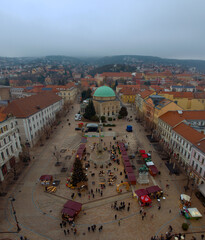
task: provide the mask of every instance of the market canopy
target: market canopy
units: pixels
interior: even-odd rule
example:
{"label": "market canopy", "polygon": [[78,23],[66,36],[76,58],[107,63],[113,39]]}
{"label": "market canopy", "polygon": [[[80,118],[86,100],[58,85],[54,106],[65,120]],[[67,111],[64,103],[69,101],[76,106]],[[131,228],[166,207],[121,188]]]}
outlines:
{"label": "market canopy", "polygon": [[145,154],[140,155],[143,157],[141,158],[148,158],[148,156],[149,155]]}
{"label": "market canopy", "polygon": [[77,212],[79,212],[81,210],[82,206],[82,204],[81,203],[70,200],[69,200],[64,204],[64,208],[72,209],[73,210]]}
{"label": "market canopy", "polygon": [[149,161],[145,163],[147,164],[145,165],[149,166],[153,166],[155,164],[151,161]]}
{"label": "market canopy", "polygon": [[128,180],[132,185],[136,185],[136,178],[134,173],[128,173],[130,172],[127,173],[128,179]]}
{"label": "market canopy", "polygon": [[145,150],[140,150],[140,152],[139,150],[140,154],[145,154]]}
{"label": "market canopy", "polygon": [[201,213],[199,212],[197,208],[189,208],[187,209],[192,218],[197,218],[202,217]]}
{"label": "market canopy", "polygon": [[140,196],[140,199],[142,203],[151,203],[152,201],[148,195],[143,195],[145,196]]}
{"label": "market canopy", "polygon": [[129,159],[128,155],[122,155],[122,159],[125,161],[125,160],[129,160]]}
{"label": "market canopy", "polygon": [[132,167],[130,163],[131,162],[125,161],[124,164],[125,167]]}
{"label": "market canopy", "polygon": [[180,197],[180,199],[185,201],[190,202],[191,201],[191,197],[185,194],[181,194]]}
{"label": "market canopy", "polygon": [[150,166],[149,167],[150,171],[154,174],[157,174],[159,172],[156,166],[154,165]]}
{"label": "market canopy", "polygon": [[151,186],[147,188],[146,187],[146,191],[148,192],[148,194],[159,192],[163,190],[160,188],[158,187],[160,186],[155,185],[156,186]]}
{"label": "market canopy", "polygon": [[139,197],[147,195],[148,193],[146,189],[139,189],[135,191],[136,195]]}
{"label": "market canopy", "polygon": [[76,211],[72,209],[68,208],[63,208],[62,213],[63,214],[67,215],[71,217],[74,217],[76,215]]}
{"label": "market canopy", "polygon": [[52,181],[53,177],[52,175],[42,175],[40,178],[41,181]]}
{"label": "market canopy", "polygon": [[131,167],[126,167],[125,169],[127,173],[133,173],[133,168]]}

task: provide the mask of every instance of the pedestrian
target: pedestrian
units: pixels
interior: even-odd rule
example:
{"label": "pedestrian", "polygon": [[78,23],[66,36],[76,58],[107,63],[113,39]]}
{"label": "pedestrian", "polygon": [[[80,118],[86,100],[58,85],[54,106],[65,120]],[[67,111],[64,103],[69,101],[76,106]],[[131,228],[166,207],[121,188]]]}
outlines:
{"label": "pedestrian", "polygon": [[128,206],[127,209],[128,213],[130,209],[130,206]]}
{"label": "pedestrian", "polygon": [[115,215],[115,221],[117,219],[117,215]]}
{"label": "pedestrian", "polygon": [[93,199],[95,197],[94,193],[93,195]]}
{"label": "pedestrian", "polygon": [[90,195],[88,195],[88,199],[90,200]]}
{"label": "pedestrian", "polygon": [[142,214],[142,210],[140,208],[140,214]]}
{"label": "pedestrian", "polygon": [[20,236],[20,240],[23,240],[23,236]]}
{"label": "pedestrian", "polygon": [[158,210],[162,209],[161,208],[161,206],[158,206]]}
{"label": "pedestrian", "polygon": [[144,218],[146,216],[146,212],[144,212]]}
{"label": "pedestrian", "polygon": [[101,197],[103,195],[103,191],[101,191]]}
{"label": "pedestrian", "polygon": [[66,230],[64,228],[64,235],[66,235]]}
{"label": "pedestrian", "polygon": [[66,227],[66,221],[64,221],[63,226]]}
{"label": "pedestrian", "polygon": [[90,227],[88,227],[88,232],[90,232]]}
{"label": "pedestrian", "polygon": [[119,219],[118,224],[120,227],[120,221]]}
{"label": "pedestrian", "polygon": [[61,222],[60,225],[61,229],[63,225],[62,224]]}
{"label": "pedestrian", "polygon": [[76,227],[74,230],[74,235],[76,235],[77,231]]}
{"label": "pedestrian", "polygon": [[170,208],[169,213],[171,213],[171,209]]}
{"label": "pedestrian", "polygon": [[69,234],[69,229],[67,229],[67,234]]}
{"label": "pedestrian", "polygon": [[204,239],[204,234],[202,234],[201,237],[202,240]]}
{"label": "pedestrian", "polygon": [[142,220],[144,220],[144,215],[142,215]]}

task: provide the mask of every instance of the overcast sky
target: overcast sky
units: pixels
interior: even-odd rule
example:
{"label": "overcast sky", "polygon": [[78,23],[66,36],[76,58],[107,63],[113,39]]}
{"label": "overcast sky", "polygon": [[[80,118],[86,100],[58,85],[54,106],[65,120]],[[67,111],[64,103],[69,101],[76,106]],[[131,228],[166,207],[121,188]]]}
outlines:
{"label": "overcast sky", "polygon": [[147,55],[171,58],[196,59],[205,59],[205,0],[34,0],[0,0],[0,56],[34,56],[57,55],[80,56],[104,56],[129,54],[136,55]]}

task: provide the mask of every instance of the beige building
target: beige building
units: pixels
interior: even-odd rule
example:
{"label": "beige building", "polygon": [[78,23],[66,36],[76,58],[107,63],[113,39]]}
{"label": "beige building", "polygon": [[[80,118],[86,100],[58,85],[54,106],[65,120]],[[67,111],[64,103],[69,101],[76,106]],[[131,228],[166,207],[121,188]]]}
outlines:
{"label": "beige building", "polygon": [[96,113],[98,116],[113,117],[117,117],[120,110],[120,102],[116,97],[115,93],[110,87],[106,86],[102,86],[102,87],[97,88],[93,96],[93,102],[95,109]]}

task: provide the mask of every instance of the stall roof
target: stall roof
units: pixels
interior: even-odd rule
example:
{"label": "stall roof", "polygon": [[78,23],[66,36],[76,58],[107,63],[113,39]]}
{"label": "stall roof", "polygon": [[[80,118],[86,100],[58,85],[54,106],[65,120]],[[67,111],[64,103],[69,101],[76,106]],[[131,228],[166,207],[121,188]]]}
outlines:
{"label": "stall roof", "polygon": [[51,181],[53,177],[51,176],[53,175],[42,175],[40,178],[41,181]]}
{"label": "stall roof", "polygon": [[130,163],[131,162],[125,161],[124,162],[124,166],[127,167],[132,167]]}
{"label": "stall roof", "polygon": [[181,194],[180,197],[181,200],[186,200],[184,201],[190,202],[191,198],[191,197],[185,194]]}
{"label": "stall roof", "polygon": [[147,166],[151,166],[155,164],[151,161],[147,162],[146,163]]}
{"label": "stall roof", "polygon": [[130,183],[135,185],[136,183],[136,178],[134,174],[135,173],[128,173],[130,172],[127,173],[128,179],[128,180]]}
{"label": "stall roof", "polygon": [[140,152],[139,150],[140,154],[145,154],[145,150],[140,150]]}
{"label": "stall roof", "polygon": [[146,189],[139,189],[134,192],[138,195],[136,196],[140,197],[148,194],[148,193]]}
{"label": "stall roof", "polygon": [[146,154],[142,154],[142,158],[148,158],[148,155]]}
{"label": "stall roof", "polygon": [[151,169],[151,170],[153,174],[157,174],[159,172],[156,166],[154,165],[148,167]]}
{"label": "stall roof", "polygon": [[156,186],[151,186],[147,188],[146,187],[146,192],[147,190],[148,194],[155,193],[163,190],[160,188],[158,187],[160,186],[155,185]]}
{"label": "stall roof", "polygon": [[64,204],[64,208],[68,208],[76,211],[77,212],[81,210],[82,204],[81,203],[70,200],[69,200]]}
{"label": "stall roof", "polygon": [[127,173],[133,173],[133,168],[131,167],[125,167]]}
{"label": "stall roof", "polygon": [[152,201],[148,195],[143,195],[145,196],[140,196],[140,198],[141,202],[146,203],[151,203]]}
{"label": "stall roof", "polygon": [[199,212],[197,208],[189,208],[186,210],[188,210],[191,216],[191,217],[195,218],[202,217],[201,213]]}
{"label": "stall roof", "polygon": [[76,215],[76,211],[72,209],[68,208],[63,208],[62,210],[62,214],[65,214],[71,217],[74,217]]}

